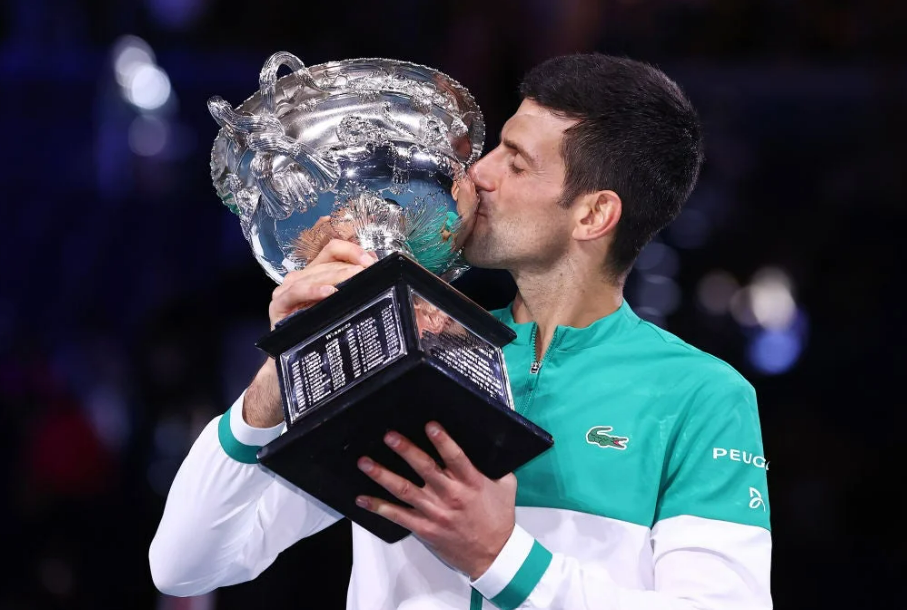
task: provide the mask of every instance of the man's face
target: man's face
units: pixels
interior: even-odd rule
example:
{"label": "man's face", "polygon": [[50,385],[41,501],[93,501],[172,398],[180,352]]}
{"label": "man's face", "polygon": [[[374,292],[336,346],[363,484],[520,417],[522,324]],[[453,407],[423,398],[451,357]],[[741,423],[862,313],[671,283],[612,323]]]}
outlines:
{"label": "man's face", "polygon": [[501,144],[473,165],[468,172],[476,186],[480,202],[475,226],[464,248],[465,257],[470,264],[480,267],[506,269],[513,271],[547,268],[567,251],[572,230],[569,212],[558,205],[563,189],[565,170],[561,149],[564,131],[577,122],[556,116],[551,111],[530,100],[524,100],[513,117],[508,120],[501,133]]}

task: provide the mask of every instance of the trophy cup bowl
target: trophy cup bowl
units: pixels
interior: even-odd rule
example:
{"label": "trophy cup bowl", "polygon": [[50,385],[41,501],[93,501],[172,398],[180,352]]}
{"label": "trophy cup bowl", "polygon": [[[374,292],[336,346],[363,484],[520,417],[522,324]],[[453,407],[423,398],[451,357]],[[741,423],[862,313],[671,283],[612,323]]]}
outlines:
{"label": "trophy cup bowl", "polygon": [[[424,484],[415,472],[381,441],[388,430],[397,430],[441,462],[423,430],[428,420],[440,422],[485,476],[499,478],[546,450],[553,442],[549,434],[515,412],[501,348],[515,338],[514,332],[449,284],[468,268],[461,251],[474,223],[478,199],[465,169],[481,155],[485,129],[482,114],[469,92],[452,78],[428,67],[390,59],[352,59],[307,67],[291,53],[277,52],[266,61],[260,75],[259,91],[235,108],[219,97],[209,99],[208,109],[221,128],[212,147],[211,174],[217,194],[236,216],[257,261],[275,282],[310,263],[331,238],[348,239],[379,255],[377,263],[338,286],[339,292],[284,319],[256,345],[276,360],[287,431],[257,452],[261,464],[386,541],[394,542],[409,534],[405,529],[354,505],[356,495],[366,494],[397,501],[359,471],[355,462],[365,454],[417,484]],[[287,76],[276,78],[282,65],[291,69]]]}

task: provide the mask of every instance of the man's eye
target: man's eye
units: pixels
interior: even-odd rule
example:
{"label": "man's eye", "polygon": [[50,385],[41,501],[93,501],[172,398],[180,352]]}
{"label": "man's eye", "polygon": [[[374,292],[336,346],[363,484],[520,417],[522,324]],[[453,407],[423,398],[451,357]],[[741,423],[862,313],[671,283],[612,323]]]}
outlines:
{"label": "man's eye", "polygon": [[525,170],[518,167],[512,162],[510,164],[510,168],[512,172],[516,175],[518,175],[524,172]]}

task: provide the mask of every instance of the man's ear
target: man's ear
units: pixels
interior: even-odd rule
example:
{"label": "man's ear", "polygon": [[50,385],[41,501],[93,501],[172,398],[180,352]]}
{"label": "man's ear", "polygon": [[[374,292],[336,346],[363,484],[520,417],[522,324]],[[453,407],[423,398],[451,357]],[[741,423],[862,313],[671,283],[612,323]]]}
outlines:
{"label": "man's ear", "polygon": [[573,214],[574,222],[573,238],[582,241],[596,240],[613,233],[621,217],[622,211],[622,203],[620,197],[612,190],[603,190],[579,196],[574,206]]}

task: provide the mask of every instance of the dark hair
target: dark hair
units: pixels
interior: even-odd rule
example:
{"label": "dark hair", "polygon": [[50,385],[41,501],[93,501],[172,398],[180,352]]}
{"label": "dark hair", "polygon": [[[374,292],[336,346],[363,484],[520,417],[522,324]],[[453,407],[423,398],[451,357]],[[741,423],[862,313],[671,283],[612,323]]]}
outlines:
{"label": "dark hair", "polygon": [[621,278],[629,271],[642,248],[677,216],[695,186],[703,159],[701,129],[696,111],[678,86],[656,67],[637,61],[598,54],[578,54],[552,58],[532,69],[525,77],[520,88],[521,95],[565,117],[580,120],[565,132],[562,150],[566,171],[562,205],[568,206],[580,195],[600,190],[614,190],[622,200],[622,213],[606,263],[606,270],[615,278]]}

